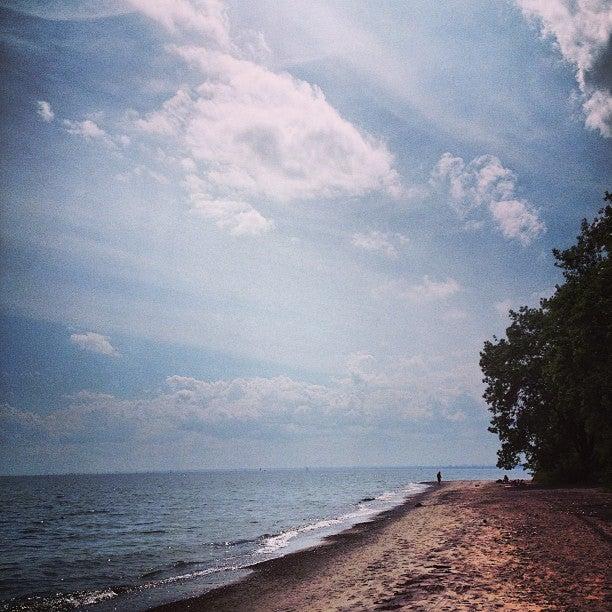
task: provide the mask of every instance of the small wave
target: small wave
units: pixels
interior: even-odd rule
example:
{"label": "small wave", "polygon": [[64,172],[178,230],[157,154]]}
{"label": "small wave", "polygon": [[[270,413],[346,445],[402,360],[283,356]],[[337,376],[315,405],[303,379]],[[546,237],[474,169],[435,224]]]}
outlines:
{"label": "small wave", "polygon": [[240,539],[224,541],[216,542],[211,542],[210,545],[215,548],[226,548],[256,542],[258,538],[243,538],[245,539]]}
{"label": "small wave", "polygon": [[183,569],[189,567],[198,566],[204,563],[200,561],[196,561],[178,560],[170,566],[163,567],[145,572],[145,573],[140,576],[141,579],[147,579],[162,575],[177,569]]}
{"label": "small wave", "polygon": [[71,512],[67,512],[61,515],[59,518],[62,519],[69,517],[87,516],[96,515],[103,515],[112,513],[107,509],[78,509],[80,510],[75,510]]}
{"label": "small wave", "polygon": [[114,587],[101,590],[81,591],[44,597],[31,597],[21,600],[14,599],[0,603],[0,611],[19,610],[29,610],[34,609],[42,611],[49,611],[81,608],[112,599],[118,596],[150,589],[162,586],[186,581],[217,573],[247,569],[247,566],[233,565],[235,566],[214,567],[181,574],[157,580],[151,580],[143,584],[131,586]]}
{"label": "small wave", "polygon": [[21,599],[13,599],[0,603],[0,610],[4,611],[23,610],[33,610],[46,611],[63,610],[82,607],[95,604],[115,597],[121,593],[122,589],[109,589],[89,591],[82,591],[64,594],[60,594],[49,596],[32,596]]}
{"label": "small wave", "polygon": [[[398,491],[386,491],[375,497],[364,497],[357,505],[355,510],[334,518],[324,519],[272,535],[264,534],[263,544],[256,552],[260,554],[272,555],[285,548],[293,541],[301,536],[306,537],[321,532],[321,537],[335,533],[359,523],[373,519],[375,516],[400,504],[409,497],[425,490],[428,486],[417,484],[411,484]],[[340,525],[340,529],[331,529]]]}
{"label": "small wave", "polygon": [[197,561],[192,561],[194,560],[189,561],[185,560],[179,560],[175,562],[171,565],[175,568],[179,568],[188,567],[201,564],[203,562]]}
{"label": "small wave", "polygon": [[248,566],[234,565],[232,566],[214,567],[174,576],[167,577],[156,581],[152,581],[139,586],[137,590],[154,588],[162,585],[185,581],[217,573],[232,571],[236,571],[241,569],[245,569]]}
{"label": "small wave", "polygon": [[92,605],[111,598],[115,597],[120,593],[118,593],[112,589],[105,589],[107,590],[94,591],[83,594],[80,598],[72,598],[68,597],[65,599],[65,603],[73,604],[74,607]]}

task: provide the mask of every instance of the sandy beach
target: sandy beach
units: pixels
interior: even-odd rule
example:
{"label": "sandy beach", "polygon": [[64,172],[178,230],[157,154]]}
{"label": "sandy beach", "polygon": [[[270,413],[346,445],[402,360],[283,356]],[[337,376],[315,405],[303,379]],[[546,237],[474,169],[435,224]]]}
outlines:
{"label": "sandy beach", "polygon": [[610,593],[612,534],[610,515],[612,494],[596,489],[575,488],[557,489],[506,486],[490,482],[463,481],[444,483],[367,523],[329,539],[319,546],[254,566],[254,572],[241,582],[214,590],[203,596],[156,608],[167,611],[190,610],[308,611],[377,610],[608,610],[612,604]]}

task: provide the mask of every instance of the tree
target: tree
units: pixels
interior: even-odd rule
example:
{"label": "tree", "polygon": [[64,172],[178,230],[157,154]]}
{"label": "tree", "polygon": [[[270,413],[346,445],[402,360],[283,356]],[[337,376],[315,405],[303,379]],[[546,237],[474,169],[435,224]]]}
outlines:
{"label": "tree", "polygon": [[[522,307],[517,311],[510,311],[511,323],[504,338],[485,342],[480,361],[486,387],[484,397],[492,414],[490,431],[499,435],[501,446],[498,455],[498,467],[510,469],[521,463],[538,478],[559,481],[612,480],[612,435],[611,392],[612,364],[609,357],[612,340],[612,269],[609,257],[612,240],[612,206],[606,205],[591,224],[584,220],[576,244],[565,250],[553,250],[557,266],[562,269],[565,281],[551,298],[541,301],[539,308]],[[612,201],[612,195],[606,192],[606,201]]]}

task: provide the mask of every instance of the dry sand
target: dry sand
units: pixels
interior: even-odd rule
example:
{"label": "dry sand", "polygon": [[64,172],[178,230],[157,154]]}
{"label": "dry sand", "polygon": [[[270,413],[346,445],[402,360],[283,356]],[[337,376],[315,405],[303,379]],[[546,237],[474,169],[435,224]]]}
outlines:
{"label": "dry sand", "polygon": [[611,494],[597,489],[549,489],[505,487],[491,482],[454,482],[444,484],[369,523],[331,539],[322,546],[258,565],[251,576],[239,583],[218,589],[201,597],[165,606],[161,610],[304,611],[393,610],[611,610],[610,594],[611,540],[610,508]]}

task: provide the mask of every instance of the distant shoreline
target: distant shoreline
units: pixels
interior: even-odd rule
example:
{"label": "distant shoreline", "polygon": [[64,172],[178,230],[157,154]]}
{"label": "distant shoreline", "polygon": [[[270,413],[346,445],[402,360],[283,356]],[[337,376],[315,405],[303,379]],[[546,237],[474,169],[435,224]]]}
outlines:
{"label": "distant shoreline", "polygon": [[295,471],[296,470],[313,471],[347,469],[426,469],[436,472],[438,469],[445,470],[449,469],[454,470],[462,469],[481,470],[499,470],[496,465],[475,464],[455,465],[382,465],[338,465],[287,467],[280,466],[266,467],[227,467],[188,469],[105,471],[63,472],[51,472],[13,473],[5,472],[0,474],[0,478],[42,478],[88,476],[121,476],[144,475],[181,474],[204,473],[251,472]]}
{"label": "distant shoreline", "polygon": [[445,605],[451,610],[504,607],[508,609],[539,610],[544,608],[608,610],[610,603],[606,574],[612,560],[611,494],[598,489],[543,489],[530,486],[523,488],[508,487],[488,481],[454,481],[411,497],[403,504],[337,535],[329,537],[320,545],[252,566],[253,572],[242,580],[213,590],[203,595],[152,608],[158,612],[172,612],[186,610],[288,610],[442,609]]}

